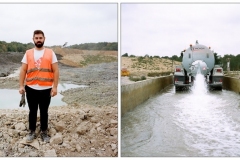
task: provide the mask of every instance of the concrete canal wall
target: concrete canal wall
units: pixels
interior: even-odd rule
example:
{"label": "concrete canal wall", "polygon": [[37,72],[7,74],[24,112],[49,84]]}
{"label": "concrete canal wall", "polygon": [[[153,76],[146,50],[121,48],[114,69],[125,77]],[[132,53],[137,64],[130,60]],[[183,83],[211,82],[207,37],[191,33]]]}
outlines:
{"label": "concrete canal wall", "polygon": [[131,110],[142,103],[148,99],[152,96],[159,92],[166,87],[171,84],[173,84],[173,75],[169,76],[160,77],[152,79],[141,81],[131,84],[122,85],[121,88],[121,116],[122,116],[127,112]]}
{"label": "concrete canal wall", "polygon": [[237,93],[240,93],[240,79],[235,77],[224,76],[223,81],[223,89],[229,90],[233,91]]}

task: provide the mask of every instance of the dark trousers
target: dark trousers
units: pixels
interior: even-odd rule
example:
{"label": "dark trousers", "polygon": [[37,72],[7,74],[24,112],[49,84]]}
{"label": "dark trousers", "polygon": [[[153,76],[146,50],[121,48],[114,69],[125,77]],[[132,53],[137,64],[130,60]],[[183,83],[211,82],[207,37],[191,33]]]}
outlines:
{"label": "dark trousers", "polygon": [[51,98],[50,94],[51,92],[51,87],[50,89],[42,90],[36,90],[31,88],[26,85],[25,87],[26,95],[27,100],[29,108],[29,130],[35,131],[36,129],[36,125],[37,117],[38,105],[39,107],[40,113],[40,117],[41,131],[44,131],[48,129],[48,109],[50,104]]}

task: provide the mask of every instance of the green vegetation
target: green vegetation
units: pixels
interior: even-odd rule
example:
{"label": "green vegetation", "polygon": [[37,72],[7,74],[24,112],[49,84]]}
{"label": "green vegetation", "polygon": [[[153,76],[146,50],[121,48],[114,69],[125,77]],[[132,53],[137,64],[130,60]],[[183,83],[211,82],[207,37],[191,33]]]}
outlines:
{"label": "green vegetation", "polygon": [[81,66],[85,66],[89,64],[93,64],[106,63],[117,61],[117,57],[110,56],[100,55],[83,55],[84,61],[81,61],[80,64]]}
{"label": "green vegetation", "polygon": [[149,72],[147,76],[152,77],[156,77],[169,75],[173,72],[150,72],[150,74]]}
{"label": "green vegetation", "polygon": [[[85,50],[108,50],[117,51],[118,49],[118,43],[116,42],[108,43],[110,42],[100,42],[98,43],[87,43],[76,45],[78,44],[66,47],[69,48],[80,49]],[[3,52],[24,52],[29,49],[33,48],[35,45],[33,43],[29,43],[25,44],[18,42],[12,42],[8,43],[4,41],[0,41],[0,53]],[[61,45],[55,45],[53,46],[49,46],[52,47],[61,47]]]}
{"label": "green vegetation", "polygon": [[114,51],[118,51],[118,43],[116,42],[101,42],[97,43],[89,43],[77,44],[68,46],[67,48],[70,48],[84,50],[105,50],[105,51],[109,50]]}
{"label": "green vegetation", "polygon": [[146,80],[146,77],[144,76],[139,77],[137,76],[130,75],[129,78],[131,81],[136,81],[134,82],[139,81]]}
{"label": "green vegetation", "polygon": [[4,41],[0,41],[0,52],[24,52],[29,49],[34,47],[34,44],[32,43],[23,44],[18,42],[12,42],[8,43]]}

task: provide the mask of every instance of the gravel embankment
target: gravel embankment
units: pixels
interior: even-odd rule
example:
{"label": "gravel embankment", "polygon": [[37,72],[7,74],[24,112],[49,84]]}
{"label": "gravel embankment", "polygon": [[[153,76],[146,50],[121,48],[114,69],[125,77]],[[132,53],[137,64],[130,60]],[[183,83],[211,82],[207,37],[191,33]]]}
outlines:
{"label": "gravel embankment", "polygon": [[[8,109],[0,109],[0,156],[19,157],[50,157],[54,156],[61,157],[84,157],[88,156],[93,157],[114,157],[118,156],[118,108],[117,104],[118,92],[118,75],[117,62],[111,62],[92,65],[82,68],[78,68],[64,65],[59,62],[60,78],[60,82],[66,82],[81,85],[88,85],[88,87],[82,88],[76,88],[67,90],[61,93],[64,96],[63,101],[67,103],[67,106],[55,107],[50,107],[49,112],[49,133],[51,137],[50,143],[43,143],[39,136],[35,141],[30,144],[26,144],[24,138],[28,132],[28,111],[19,109],[12,110]],[[5,62],[0,65],[0,73],[13,73],[14,69],[20,67],[23,54],[18,54],[13,61],[5,64],[12,55],[1,57],[0,62]],[[17,77],[5,78],[0,77],[0,89],[18,89],[18,75]],[[39,131],[40,125],[38,116],[37,131]]]}

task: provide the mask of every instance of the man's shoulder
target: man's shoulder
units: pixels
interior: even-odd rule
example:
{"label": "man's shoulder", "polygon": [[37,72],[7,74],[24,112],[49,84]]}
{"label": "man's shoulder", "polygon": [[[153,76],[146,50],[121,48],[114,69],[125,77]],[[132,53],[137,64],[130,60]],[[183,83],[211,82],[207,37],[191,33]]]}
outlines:
{"label": "man's shoulder", "polygon": [[33,48],[26,50],[26,52],[33,51],[34,51],[34,48]]}

